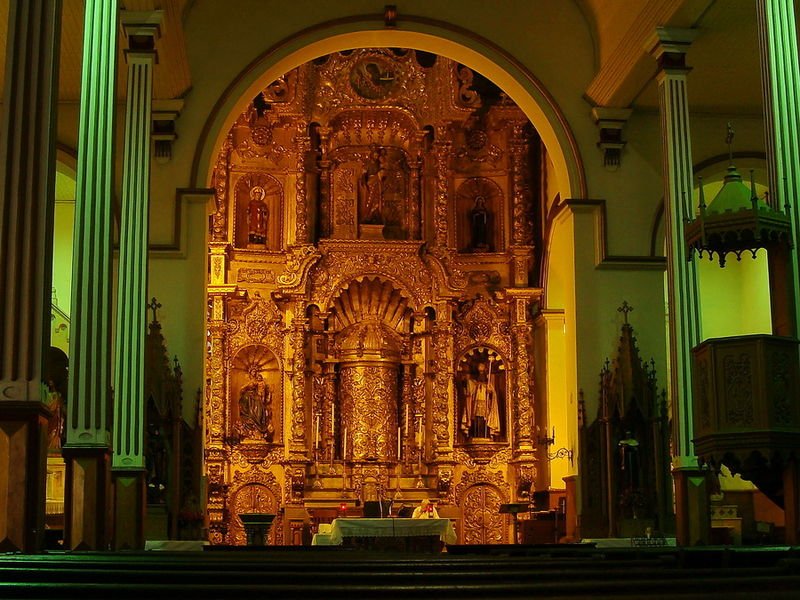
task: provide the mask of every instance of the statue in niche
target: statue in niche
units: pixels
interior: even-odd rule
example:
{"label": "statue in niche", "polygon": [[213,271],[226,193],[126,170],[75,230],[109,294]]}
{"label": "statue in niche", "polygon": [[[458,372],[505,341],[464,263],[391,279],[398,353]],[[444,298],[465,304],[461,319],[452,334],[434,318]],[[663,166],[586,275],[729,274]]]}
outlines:
{"label": "statue in niche", "polygon": [[265,201],[266,192],[262,186],[254,186],[250,191],[250,201],[248,205],[248,242],[252,244],[266,244],[267,238],[268,214],[268,209]]}
{"label": "statue in niche", "polygon": [[370,150],[370,156],[360,183],[360,187],[362,198],[363,215],[360,222],[366,224],[383,224],[383,210],[384,190],[387,174],[388,160],[386,150],[373,145]]}
{"label": "statue in niche", "polygon": [[271,405],[271,390],[258,369],[250,369],[249,374],[250,382],[241,388],[238,401],[239,423],[242,429],[248,433],[252,432],[261,435],[266,441],[271,442],[274,434],[274,428],[272,424]]}
{"label": "statue in niche", "polygon": [[157,418],[152,417],[157,413],[153,409],[148,420],[146,440],[147,449],[145,455],[146,478],[147,488],[147,504],[162,504],[166,502],[168,477],[168,468],[169,460],[167,442],[162,425]]}
{"label": "statue in niche", "polygon": [[489,214],[486,205],[486,198],[482,195],[477,195],[474,200],[474,204],[469,214],[470,222],[470,232],[471,236],[470,243],[470,249],[474,252],[486,252],[490,250],[489,241],[490,237],[489,230]]}
{"label": "statue in niche", "polygon": [[484,439],[497,439],[500,435],[501,425],[499,399],[495,382],[496,372],[494,363],[498,360],[496,356],[489,354],[485,362],[481,360],[475,363],[473,371],[468,374],[463,386],[463,408],[461,422],[461,429],[465,436],[471,439],[477,438]]}
{"label": "statue in niche", "polygon": [[631,431],[626,431],[624,439],[620,440],[618,444],[621,475],[621,488],[623,492],[633,492],[639,488],[639,475],[638,452],[639,443],[634,437]]}
{"label": "statue in niche", "polygon": [[48,450],[59,451],[65,441],[65,404],[63,396],[58,389],[54,381],[50,378],[47,383],[48,390],[47,397],[47,406],[51,413],[48,423]]}

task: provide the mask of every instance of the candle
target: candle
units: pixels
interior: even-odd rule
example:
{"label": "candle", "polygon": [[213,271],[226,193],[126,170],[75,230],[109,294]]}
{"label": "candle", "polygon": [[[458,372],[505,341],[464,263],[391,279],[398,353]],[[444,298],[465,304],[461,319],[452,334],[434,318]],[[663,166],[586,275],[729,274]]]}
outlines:
{"label": "candle", "polygon": [[421,445],[422,437],[421,433],[422,425],[422,416],[420,413],[419,418],[417,425],[417,441],[418,445]]}
{"label": "candle", "polygon": [[318,414],[316,418],[315,433],[315,439],[314,444],[315,448],[319,449],[319,435],[320,417]]}
{"label": "candle", "polygon": [[335,437],[335,405],[332,401],[331,406],[331,435]]}
{"label": "candle", "polygon": [[397,458],[400,459],[401,453],[401,428],[402,427],[398,426],[397,431]]}
{"label": "candle", "polygon": [[343,435],[342,448],[342,461],[346,460],[347,442],[347,428],[345,427]]}

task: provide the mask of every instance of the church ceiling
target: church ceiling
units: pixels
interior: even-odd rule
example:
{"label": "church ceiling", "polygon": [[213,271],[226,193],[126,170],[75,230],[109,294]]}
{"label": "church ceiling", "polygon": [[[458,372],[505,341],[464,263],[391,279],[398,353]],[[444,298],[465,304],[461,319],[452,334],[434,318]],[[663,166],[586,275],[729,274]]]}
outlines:
{"label": "church ceiling", "polygon": [[[132,11],[147,11],[161,8],[164,12],[164,21],[162,25],[162,36],[157,42],[158,64],[154,70],[154,99],[166,99],[182,97],[190,88],[191,82],[182,17],[188,0],[119,0],[120,7]],[[63,102],[77,102],[79,98],[81,70],[82,44],[84,24],[84,0],[63,0],[59,85],[59,100]],[[4,85],[5,53],[9,0],[0,0],[0,86]],[[117,95],[124,100],[127,81],[127,74],[123,50],[127,45],[120,27],[118,45],[118,68]]]}

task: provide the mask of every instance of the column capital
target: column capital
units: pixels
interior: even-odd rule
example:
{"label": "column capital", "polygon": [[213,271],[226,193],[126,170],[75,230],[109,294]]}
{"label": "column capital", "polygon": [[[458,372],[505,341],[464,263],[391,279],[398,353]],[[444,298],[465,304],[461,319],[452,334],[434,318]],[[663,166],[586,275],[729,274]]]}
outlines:
{"label": "column capital", "polygon": [[615,170],[620,166],[622,151],[626,144],[622,131],[633,111],[631,108],[622,108],[598,106],[592,109],[592,117],[599,130],[600,135],[597,145],[603,153],[605,167],[610,170]]}
{"label": "column capital", "polygon": [[153,52],[155,48],[155,42],[161,37],[161,28],[163,21],[163,10],[145,11],[133,11],[121,10],[120,15],[120,21],[123,31],[128,42],[128,49],[125,50],[126,54],[130,52]]}
{"label": "column capital", "polygon": [[688,70],[685,64],[685,55],[691,44],[699,34],[699,30],[695,29],[671,27],[657,27],[645,44],[645,50],[658,61],[659,70],[673,69]]}

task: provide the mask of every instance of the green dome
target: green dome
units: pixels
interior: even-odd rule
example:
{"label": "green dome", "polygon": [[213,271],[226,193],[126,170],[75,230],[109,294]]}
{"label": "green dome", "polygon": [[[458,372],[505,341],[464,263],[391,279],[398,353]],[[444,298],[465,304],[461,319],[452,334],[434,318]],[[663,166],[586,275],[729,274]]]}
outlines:
{"label": "green dome", "polygon": [[[721,189],[708,206],[708,210],[720,213],[727,211],[738,211],[742,209],[752,209],[752,191],[742,182],[742,178],[734,165],[730,165],[727,170],[723,185]],[[760,208],[767,208],[767,204],[758,198],[757,205]]]}

